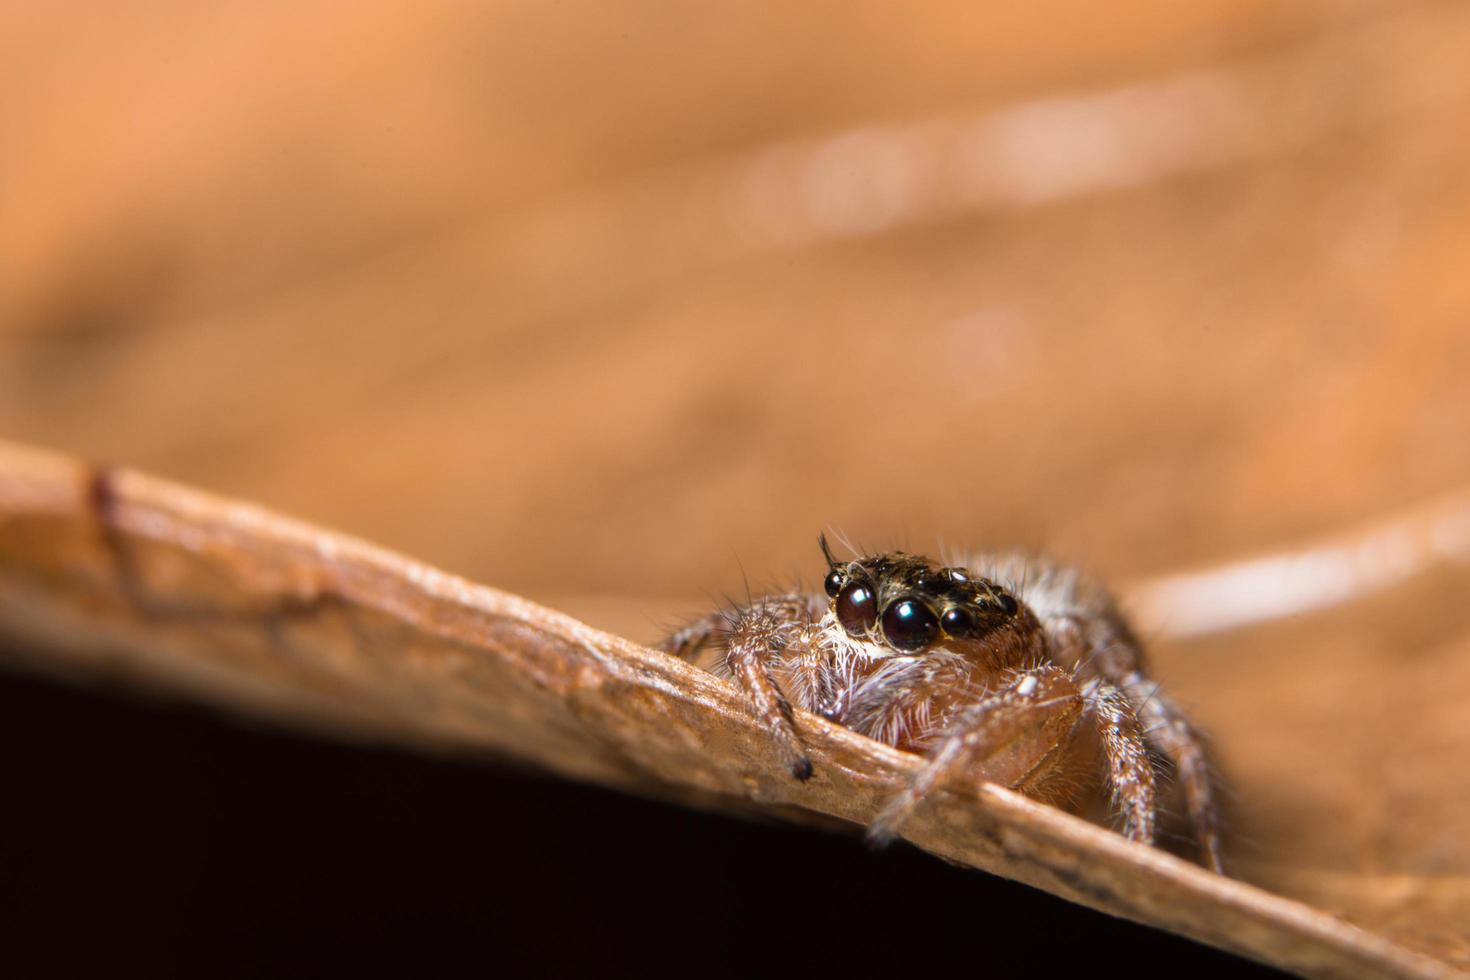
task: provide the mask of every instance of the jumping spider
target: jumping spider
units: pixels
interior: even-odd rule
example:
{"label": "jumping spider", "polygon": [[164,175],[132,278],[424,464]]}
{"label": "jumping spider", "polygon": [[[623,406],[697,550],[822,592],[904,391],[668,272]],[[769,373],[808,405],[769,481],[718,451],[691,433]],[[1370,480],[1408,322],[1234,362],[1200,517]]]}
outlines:
{"label": "jumping spider", "polygon": [[869,833],[886,841],[932,789],[957,778],[986,779],[1050,803],[1076,803],[1081,789],[1105,783],[1127,839],[1147,844],[1154,841],[1156,819],[1155,752],[1172,763],[1204,864],[1222,870],[1213,787],[1201,739],[1145,671],[1139,643],[1103,587],[1075,570],[1040,559],[981,555],[970,568],[948,567],[903,551],[836,560],[823,536],[819,541],[829,568],[823,596],[798,593],[763,596],[742,607],[706,615],[668,637],[663,648],[735,679],[784,753],[797,780],[813,774],[791,711],[792,704],[891,745],[927,756],[927,763],[881,812]]}

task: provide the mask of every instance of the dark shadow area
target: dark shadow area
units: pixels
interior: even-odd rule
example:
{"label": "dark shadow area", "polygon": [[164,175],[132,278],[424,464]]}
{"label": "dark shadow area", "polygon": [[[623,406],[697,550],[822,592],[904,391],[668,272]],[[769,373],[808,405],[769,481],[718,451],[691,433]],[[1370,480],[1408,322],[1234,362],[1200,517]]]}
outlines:
{"label": "dark shadow area", "polygon": [[8,675],[0,676],[0,730],[6,784],[0,827],[0,921],[5,922],[5,960],[22,975],[142,972],[151,976],[596,975],[676,972],[705,976],[793,972],[825,977],[962,973],[989,976],[1106,966],[1115,959],[1152,975],[1191,975],[1218,968],[1243,976],[1272,972],[1181,939],[1112,919],[1013,883],[953,867],[906,847],[872,855],[856,839],[705,815],[549,779],[395,751],[334,744],[229,723],[187,706],[145,703]]}

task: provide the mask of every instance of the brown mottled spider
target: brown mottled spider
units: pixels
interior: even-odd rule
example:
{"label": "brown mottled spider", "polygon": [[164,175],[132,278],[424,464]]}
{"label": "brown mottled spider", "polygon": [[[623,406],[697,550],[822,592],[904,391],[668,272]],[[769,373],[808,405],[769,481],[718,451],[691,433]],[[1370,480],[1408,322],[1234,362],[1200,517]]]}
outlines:
{"label": "brown mottled spider", "polygon": [[1154,752],[1172,762],[1204,863],[1219,872],[1221,861],[1213,787],[1201,739],[1145,671],[1139,644],[1104,588],[1075,570],[1039,559],[982,555],[967,568],[945,567],[919,556],[896,552],[837,561],[823,538],[819,541],[829,566],[824,596],[797,593],[764,596],[745,606],[706,615],[668,637],[663,648],[735,679],[783,750],[797,780],[813,775],[790,707],[799,706],[882,742],[926,755],[928,762],[882,812],[868,832],[875,839],[888,840],[929,792],[955,778],[986,779],[1054,804],[1076,803],[1102,774],[1127,838],[1149,845],[1154,840],[1156,817]]}

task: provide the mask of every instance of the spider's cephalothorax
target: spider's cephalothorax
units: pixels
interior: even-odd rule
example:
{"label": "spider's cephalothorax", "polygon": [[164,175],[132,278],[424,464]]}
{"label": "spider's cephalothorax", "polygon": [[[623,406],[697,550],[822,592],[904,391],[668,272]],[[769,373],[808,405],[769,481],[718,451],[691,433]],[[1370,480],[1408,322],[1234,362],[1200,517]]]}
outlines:
{"label": "spider's cephalothorax", "polygon": [[1044,560],[990,555],[956,568],[901,551],[837,560],[821,539],[828,566],[823,595],[797,594],[767,595],[743,607],[703,617],[669,637],[664,648],[693,660],[704,649],[714,657],[699,661],[738,682],[786,755],[797,779],[812,774],[791,707],[812,711],[878,740],[928,756],[928,763],[880,815],[872,832],[889,837],[930,790],[952,778],[984,778],[1053,803],[1081,805],[1093,787],[1105,785],[1130,839],[1152,843],[1155,825],[1154,756],[1172,763],[1206,864],[1221,868],[1213,788],[1200,737],[1145,672],[1140,648],[1106,591],[1077,571]]}

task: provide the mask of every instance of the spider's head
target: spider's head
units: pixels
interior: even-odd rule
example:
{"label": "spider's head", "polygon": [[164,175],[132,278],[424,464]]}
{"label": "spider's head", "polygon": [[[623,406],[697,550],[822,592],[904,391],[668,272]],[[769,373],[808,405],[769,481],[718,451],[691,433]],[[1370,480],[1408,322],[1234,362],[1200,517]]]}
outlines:
{"label": "spider's head", "polygon": [[834,558],[824,536],[818,539],[830,568],[824,584],[836,620],[850,639],[884,648],[888,653],[913,656],[951,641],[961,644],[980,640],[1012,622],[1022,613],[1017,597],[995,583],[960,568],[941,566],[921,556],[895,552],[859,557],[845,563]]}

